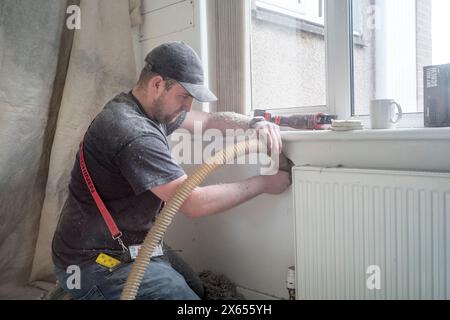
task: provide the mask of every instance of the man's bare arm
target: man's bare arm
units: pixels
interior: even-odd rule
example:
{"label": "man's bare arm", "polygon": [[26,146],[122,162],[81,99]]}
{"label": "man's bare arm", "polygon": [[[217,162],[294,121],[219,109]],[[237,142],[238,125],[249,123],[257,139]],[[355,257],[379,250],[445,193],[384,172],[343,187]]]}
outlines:
{"label": "man's bare arm", "polygon": [[226,112],[210,113],[199,111],[193,111],[188,112],[185,120],[180,127],[187,130],[192,133],[194,133],[194,126],[195,122],[201,123],[203,130],[213,129],[217,129],[225,133],[227,129],[241,129],[245,130],[249,129],[249,123],[252,118],[247,116],[232,112]]}
{"label": "man's bare arm", "polygon": [[[194,127],[196,122],[200,123],[202,130],[217,129],[225,134],[227,129],[241,129],[245,131],[250,129],[250,121],[252,118],[247,116],[232,112],[209,113],[198,111],[188,111],[185,121],[182,123],[181,127],[194,134]],[[282,143],[280,129],[278,125],[266,121],[262,121],[255,124],[252,129],[260,130],[265,134],[268,139],[268,146],[269,150],[273,150],[275,154],[280,154],[282,147]]]}
{"label": "man's bare arm", "polygon": [[[239,182],[224,184],[213,185],[202,187],[197,187],[191,194],[180,209],[180,211],[189,217],[194,218],[216,214],[231,209],[263,193],[274,194],[280,194],[290,185],[289,174],[285,172],[281,171],[277,174],[272,176],[257,176]],[[173,196],[180,185],[188,178],[184,176],[167,184],[151,189],[154,194],[164,201],[168,200]]]}

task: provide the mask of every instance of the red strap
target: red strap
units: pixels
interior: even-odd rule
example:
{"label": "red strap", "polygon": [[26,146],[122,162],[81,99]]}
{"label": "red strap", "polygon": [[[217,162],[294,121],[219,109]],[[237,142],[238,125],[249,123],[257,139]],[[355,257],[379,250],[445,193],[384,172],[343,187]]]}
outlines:
{"label": "red strap", "polygon": [[93,198],[112,236],[114,240],[119,239],[122,235],[122,234],[115,223],[110,213],[97,192],[89,173],[84,159],[83,142],[81,142],[80,146],[80,150],[79,154],[81,171],[83,175],[84,179]]}

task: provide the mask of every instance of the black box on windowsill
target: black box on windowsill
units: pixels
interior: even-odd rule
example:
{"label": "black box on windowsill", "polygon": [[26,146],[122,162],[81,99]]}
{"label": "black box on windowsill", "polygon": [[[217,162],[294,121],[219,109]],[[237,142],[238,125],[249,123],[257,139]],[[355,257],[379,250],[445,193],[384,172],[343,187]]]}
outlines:
{"label": "black box on windowsill", "polygon": [[424,122],[425,127],[450,127],[450,64],[429,66],[424,67]]}

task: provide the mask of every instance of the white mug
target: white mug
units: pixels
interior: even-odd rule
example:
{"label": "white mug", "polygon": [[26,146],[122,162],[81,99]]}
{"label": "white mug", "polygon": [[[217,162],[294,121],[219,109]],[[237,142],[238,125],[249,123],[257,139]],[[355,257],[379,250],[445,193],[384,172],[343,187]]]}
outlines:
{"label": "white mug", "polygon": [[[379,100],[372,100],[370,106],[370,112],[372,129],[395,129],[396,125],[402,118],[403,113],[400,104],[391,99],[381,99]],[[398,114],[397,119],[395,119],[395,106],[398,110]]]}

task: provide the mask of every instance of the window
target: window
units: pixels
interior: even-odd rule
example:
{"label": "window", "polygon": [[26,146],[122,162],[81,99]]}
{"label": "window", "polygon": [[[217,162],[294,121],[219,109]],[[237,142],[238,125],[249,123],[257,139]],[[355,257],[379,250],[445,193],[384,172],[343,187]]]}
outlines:
{"label": "window", "polygon": [[374,99],[394,99],[400,103],[406,115],[398,127],[423,127],[423,66],[450,63],[450,43],[446,36],[450,27],[450,0],[309,0],[305,1],[281,0],[261,0],[253,2],[251,24],[251,77],[253,109],[278,109],[280,113],[322,111],[337,114],[341,120],[356,115],[367,121],[370,101]]}
{"label": "window", "polygon": [[429,65],[450,63],[450,46],[446,36],[450,28],[450,20],[447,15],[450,10],[450,0],[353,0],[353,25],[360,25],[362,44],[354,44],[353,49],[354,109],[353,114],[366,116],[369,112],[370,99],[394,99],[401,104],[405,113],[423,113],[423,67]]}
{"label": "window", "polygon": [[253,109],[280,109],[284,112],[299,111],[322,111],[326,104],[326,50],[324,34],[324,0],[262,0],[253,2],[251,24],[251,75],[252,103]]}
{"label": "window", "polygon": [[276,12],[295,17],[301,19],[319,24],[324,26],[324,0],[257,0],[256,5],[257,7]]}

